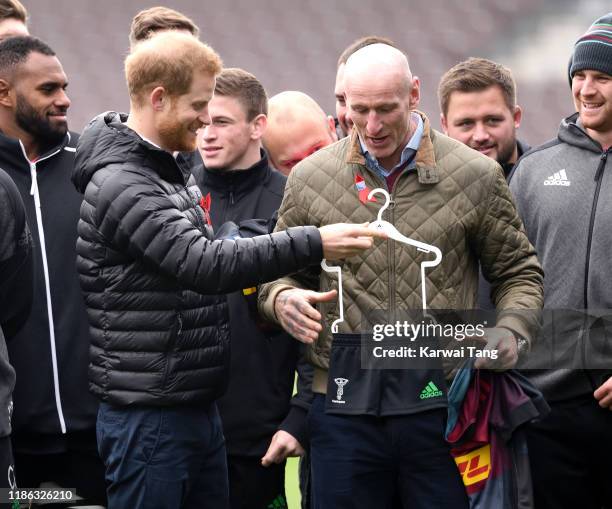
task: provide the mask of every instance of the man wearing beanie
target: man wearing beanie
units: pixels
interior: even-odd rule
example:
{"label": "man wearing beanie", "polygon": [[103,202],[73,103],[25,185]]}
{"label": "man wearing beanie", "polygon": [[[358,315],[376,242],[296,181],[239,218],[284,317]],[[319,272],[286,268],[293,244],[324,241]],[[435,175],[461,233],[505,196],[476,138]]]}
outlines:
{"label": "man wearing beanie", "polygon": [[[526,371],[531,380],[543,391],[551,406],[551,415],[528,430],[528,443],[537,509],[599,509],[612,507],[612,484],[608,481],[612,466],[612,361],[597,346],[597,340],[609,341],[604,326],[612,308],[612,286],[609,281],[612,246],[612,153],[612,12],[597,20],[575,44],[569,67],[572,94],[577,112],[562,121],[557,138],[530,152],[520,160],[511,177],[510,186],[530,241],[535,247],[545,273],[544,331],[548,331],[529,359],[538,359],[537,350],[555,341],[555,349],[547,351],[554,362],[532,364],[546,369]],[[567,362],[557,362],[563,353]]]}

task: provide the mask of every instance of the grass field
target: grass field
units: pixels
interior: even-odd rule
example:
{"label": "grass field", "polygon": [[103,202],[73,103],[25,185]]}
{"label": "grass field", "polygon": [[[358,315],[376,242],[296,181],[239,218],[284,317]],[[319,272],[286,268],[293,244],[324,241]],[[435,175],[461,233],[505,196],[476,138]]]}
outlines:
{"label": "grass field", "polygon": [[301,497],[300,496],[298,476],[298,466],[299,458],[288,458],[286,469],[286,477],[285,482],[287,501],[289,509],[299,509]]}

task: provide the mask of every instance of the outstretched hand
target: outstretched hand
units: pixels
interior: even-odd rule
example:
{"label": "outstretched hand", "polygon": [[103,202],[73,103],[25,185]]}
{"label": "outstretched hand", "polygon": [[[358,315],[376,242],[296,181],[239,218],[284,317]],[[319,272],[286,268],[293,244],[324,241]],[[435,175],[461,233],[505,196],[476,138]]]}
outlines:
{"label": "outstretched hand", "polygon": [[276,297],[274,305],[276,316],[283,329],[295,338],[304,343],[309,344],[313,343],[317,338],[322,329],[321,320],[321,315],[315,307],[315,303],[335,301],[337,295],[337,291],[333,290],[326,292],[318,292],[296,288],[281,291]]}

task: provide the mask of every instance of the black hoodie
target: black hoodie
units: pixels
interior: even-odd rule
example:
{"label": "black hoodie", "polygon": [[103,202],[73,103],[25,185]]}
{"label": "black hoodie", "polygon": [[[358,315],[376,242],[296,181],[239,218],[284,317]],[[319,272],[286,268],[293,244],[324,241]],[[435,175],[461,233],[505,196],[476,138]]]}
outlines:
{"label": "black hoodie", "polygon": [[[0,135],[0,165],[11,177],[17,186],[25,206],[29,226],[33,237],[34,283],[32,311],[25,325],[9,344],[9,356],[17,375],[14,399],[13,432],[15,449],[25,451],[30,450],[31,435],[42,435],[55,442],[66,432],[94,430],[98,403],[87,391],[87,365],[89,338],[87,318],[75,268],[76,227],[82,198],[70,183],[70,174],[74,165],[75,147],[78,135],[69,132],[63,141],[33,162],[28,160],[21,143],[17,140]],[[42,452],[39,445],[31,452]],[[37,212],[36,202],[41,205]]]}
{"label": "black hoodie", "polygon": [[89,315],[92,333],[90,389],[102,399],[113,404],[161,406],[212,402],[223,393],[227,380],[229,357],[229,332],[226,300],[220,294],[254,286],[319,262],[322,257],[321,237],[315,227],[302,227],[275,234],[245,239],[212,241],[210,229],[206,228],[201,194],[188,168],[175,160],[171,154],[148,143],[123,123],[126,118],[111,112],[95,118],[79,140],[73,183],[84,195],[79,231],[77,265]]}

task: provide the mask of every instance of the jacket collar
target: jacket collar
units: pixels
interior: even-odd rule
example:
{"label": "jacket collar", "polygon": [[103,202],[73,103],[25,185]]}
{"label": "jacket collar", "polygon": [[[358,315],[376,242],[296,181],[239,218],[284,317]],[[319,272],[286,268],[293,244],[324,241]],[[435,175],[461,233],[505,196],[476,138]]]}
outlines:
{"label": "jacket collar", "polygon": [[[9,137],[0,131],[0,166],[4,165],[12,169],[20,169],[30,172],[30,162],[27,158],[25,153],[19,140],[14,138]],[[37,161],[45,159],[58,153],[70,143],[70,134],[68,131],[66,135],[59,144],[51,148],[37,159]]]}
{"label": "jacket collar", "polygon": [[105,117],[109,126],[118,132],[132,138],[134,143],[130,150],[125,153],[126,160],[137,162],[140,160],[144,161],[166,181],[186,185],[191,175],[191,171],[187,162],[179,158],[175,158],[171,153],[159,147],[154,145],[127,126],[128,115],[123,113],[116,114],[112,112]]}
{"label": "jacket collar", "polygon": [[603,149],[600,143],[590,137],[581,124],[578,113],[577,112],[562,120],[558,133],[559,140],[570,145],[585,149],[586,150],[598,153],[602,153]]}
{"label": "jacket collar", "polygon": [[223,189],[230,186],[237,191],[259,185],[265,181],[271,171],[269,165],[269,161],[265,151],[261,149],[261,159],[256,163],[247,169],[233,170],[215,170],[209,169],[204,166],[203,179],[204,184],[213,188]]}
{"label": "jacket collar", "polygon": [[[415,159],[419,182],[423,184],[436,184],[439,180],[439,174],[437,170],[433,144],[434,133],[431,129],[429,121],[426,115],[418,110],[413,110],[423,118],[423,135]],[[349,141],[349,147],[346,158],[347,163],[360,165],[367,169],[365,158],[362,152],[357,134],[354,128]]]}

